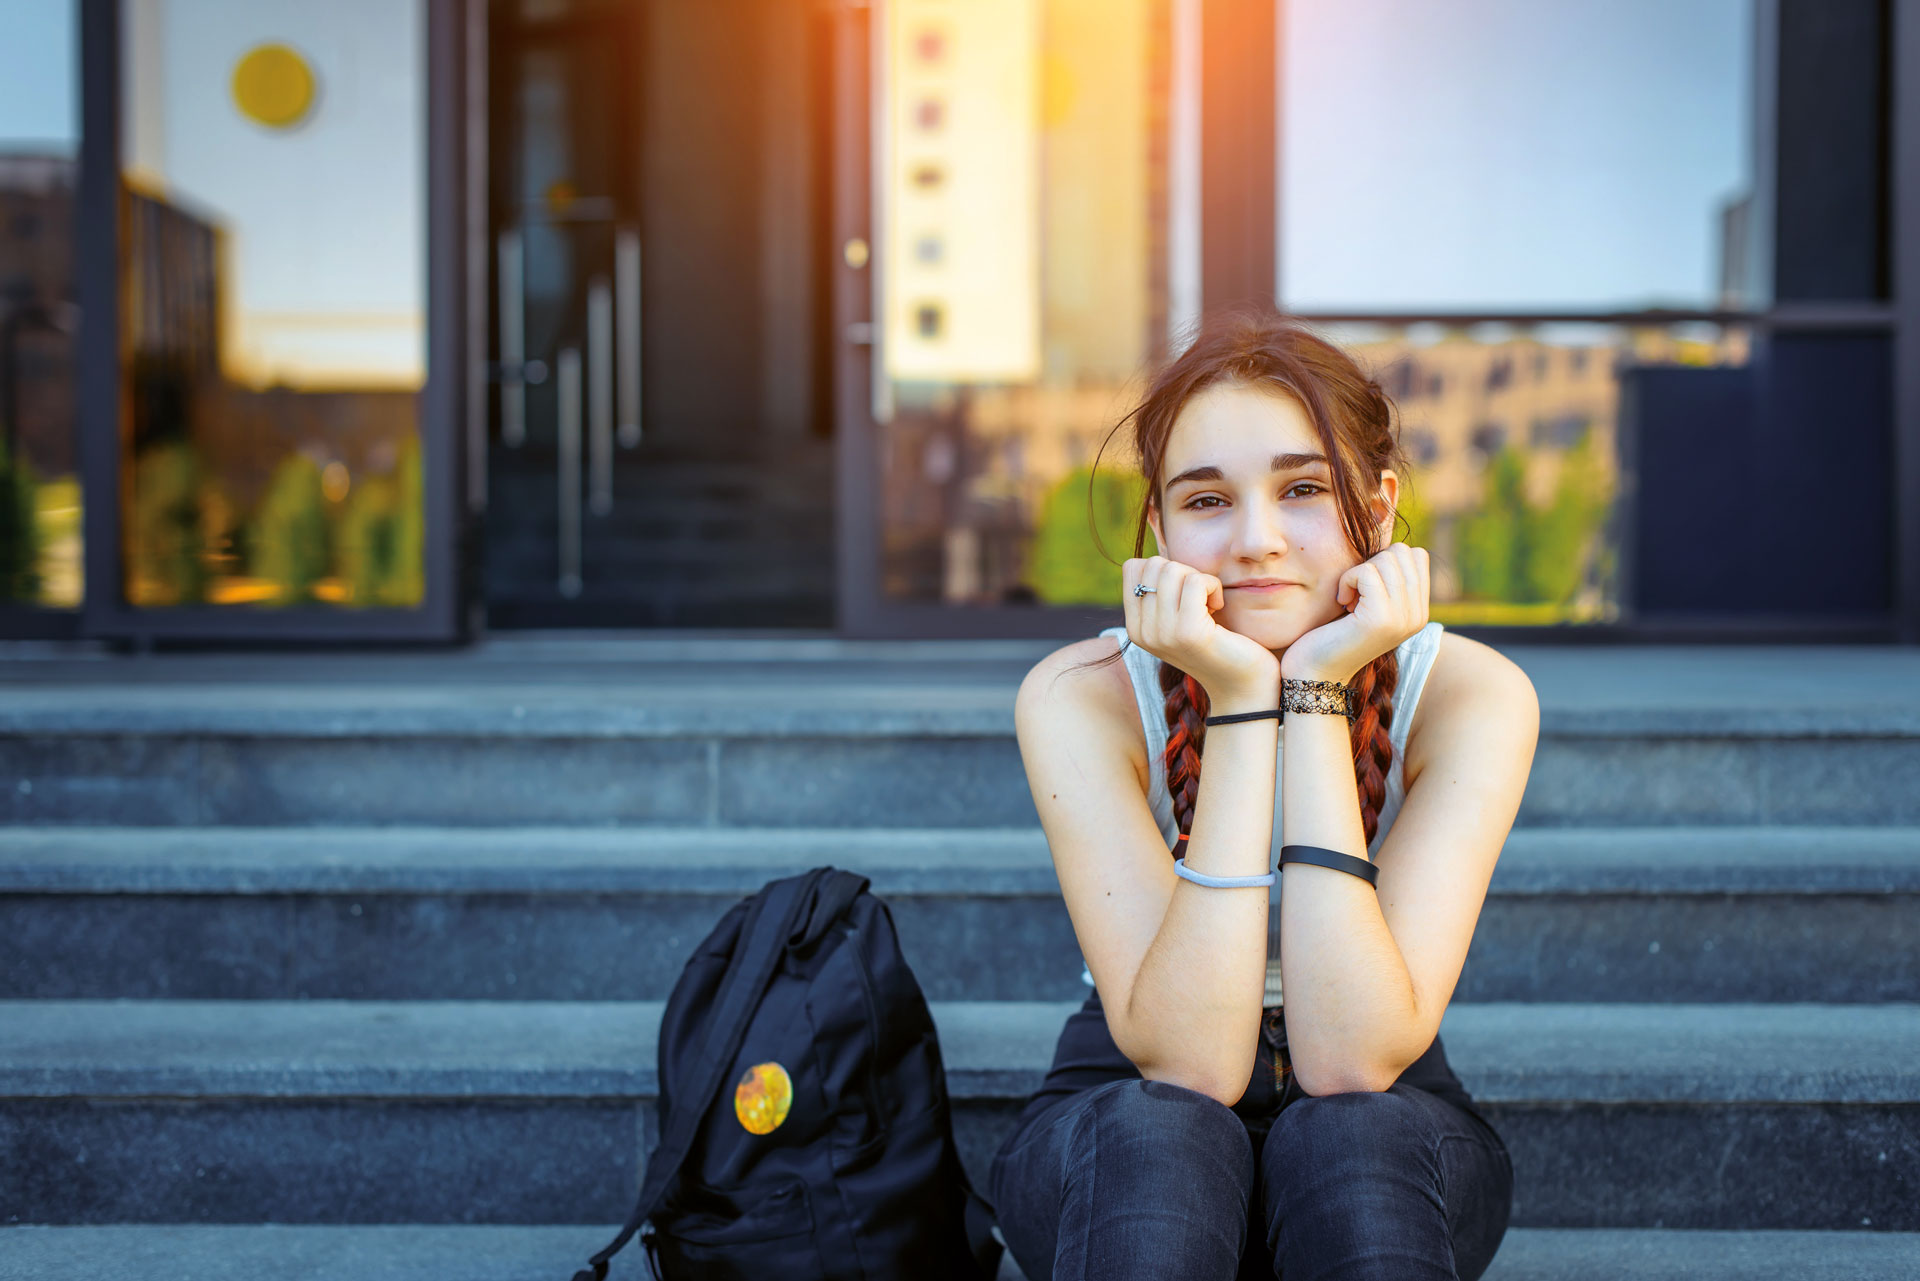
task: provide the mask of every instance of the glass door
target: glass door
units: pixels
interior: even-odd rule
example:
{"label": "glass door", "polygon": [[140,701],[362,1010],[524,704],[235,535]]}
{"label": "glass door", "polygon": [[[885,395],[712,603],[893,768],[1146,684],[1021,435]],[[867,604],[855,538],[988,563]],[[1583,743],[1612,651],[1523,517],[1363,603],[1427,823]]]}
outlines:
{"label": "glass door", "polygon": [[833,613],[831,428],[824,323],[822,20],[813,8],[780,0],[551,0],[498,0],[492,6],[492,418],[489,428],[485,572],[488,623],[495,627],[827,628]]}
{"label": "glass door", "polygon": [[842,267],[862,282],[847,302],[844,413],[843,489],[855,503],[847,513],[849,602],[842,625],[860,633],[922,635],[1084,635],[1119,618],[1120,563],[1133,554],[1133,516],[1142,488],[1120,436],[1101,450],[1182,324],[1198,313],[1198,195],[1191,118],[1199,86],[1191,75],[1175,90],[1197,6],[1173,0],[894,0],[845,15],[847,58],[863,43],[868,77],[843,87],[841,147],[871,167],[867,193],[847,195],[842,239],[861,242]]}
{"label": "glass door", "polygon": [[460,6],[443,0],[347,0],[323,6],[263,7],[240,0],[128,0],[86,8],[85,244],[90,358],[109,362],[105,379],[86,379],[89,489],[118,498],[89,506],[87,632],[106,637],[452,638],[456,633],[453,421],[458,409],[457,270],[461,223],[457,165]]}

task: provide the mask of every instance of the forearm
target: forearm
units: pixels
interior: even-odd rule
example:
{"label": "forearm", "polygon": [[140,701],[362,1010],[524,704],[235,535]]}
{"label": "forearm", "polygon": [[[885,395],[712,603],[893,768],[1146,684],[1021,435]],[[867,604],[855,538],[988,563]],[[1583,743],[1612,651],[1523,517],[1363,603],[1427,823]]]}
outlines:
{"label": "forearm", "polygon": [[[1288,864],[1281,876],[1281,959],[1290,1055],[1304,1087],[1314,1093],[1385,1089],[1410,1056],[1405,1041],[1415,1022],[1416,1005],[1407,965],[1384,919],[1376,889],[1358,876],[1317,865]],[[1301,713],[1287,716],[1282,791],[1282,843],[1315,846],[1367,858],[1347,721],[1343,716]]]}
{"label": "forearm", "polygon": [[[1269,893],[1265,887],[1211,888],[1176,878],[1166,913],[1134,977],[1121,1026],[1125,1050],[1146,1077],[1183,1084],[1232,1103],[1246,1088],[1257,1040],[1266,969]],[[1256,720],[1213,727],[1207,733],[1193,819],[1186,847],[1187,867],[1214,876],[1260,876],[1271,870],[1277,721]],[[1274,707],[1276,692],[1219,700],[1211,710],[1217,714]]]}

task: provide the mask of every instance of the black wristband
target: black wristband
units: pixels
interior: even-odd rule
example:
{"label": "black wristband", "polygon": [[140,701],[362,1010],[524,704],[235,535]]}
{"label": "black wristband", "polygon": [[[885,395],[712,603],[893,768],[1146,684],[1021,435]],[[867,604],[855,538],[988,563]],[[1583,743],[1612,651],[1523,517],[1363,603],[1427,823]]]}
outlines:
{"label": "black wristband", "polygon": [[1371,861],[1320,847],[1290,844],[1282,846],[1279,862],[1282,867],[1288,863],[1303,863],[1321,866],[1350,873],[1377,887],[1378,866]]}
{"label": "black wristband", "polygon": [[1275,708],[1265,710],[1206,717],[1205,725],[1225,724],[1267,718],[1282,720],[1284,715],[1283,708]]}

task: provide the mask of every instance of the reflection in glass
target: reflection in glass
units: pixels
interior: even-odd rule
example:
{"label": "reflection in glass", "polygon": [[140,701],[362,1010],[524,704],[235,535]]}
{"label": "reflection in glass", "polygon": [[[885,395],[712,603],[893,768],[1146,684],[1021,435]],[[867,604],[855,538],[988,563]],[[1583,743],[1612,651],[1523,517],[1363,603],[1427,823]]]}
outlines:
{"label": "reflection in glass", "polygon": [[131,0],[124,6],[123,427],[125,598],[135,606],[333,605],[353,608],[417,606],[424,591],[419,393],[424,381],[424,92],[423,5],[379,0],[268,8],[238,0]]}
{"label": "reflection in glass", "polygon": [[1285,306],[1303,312],[1593,311],[1757,305],[1751,220],[1751,73],[1755,7],[1750,0],[1449,0],[1441,5],[1389,0],[1284,0],[1281,96],[1279,291]]}
{"label": "reflection in glass", "polygon": [[[1164,0],[1001,0],[960,7],[937,0],[905,0],[888,8],[896,25],[887,85],[890,149],[881,157],[890,414],[881,431],[883,591],[888,598],[962,604],[1116,602],[1122,561],[1130,553],[1138,481],[1116,474],[1111,450],[1096,477],[1089,470],[1101,443],[1165,349],[1168,326],[1168,134],[1170,5]],[[1101,538],[1089,531],[1091,499]]]}
{"label": "reflection in glass", "polygon": [[77,467],[74,371],[79,320],[73,246],[78,137],[77,20],[72,0],[0,4],[0,195],[0,602],[64,609],[78,608],[82,598],[81,493]]}
{"label": "reflection in glass", "polygon": [[1634,366],[1715,366],[1747,363],[1749,331],[1708,326],[1638,327],[1543,325],[1528,329],[1494,326],[1325,326],[1322,332],[1358,357],[1398,407],[1402,443],[1414,466],[1399,506],[1401,536],[1430,552],[1433,617],[1450,624],[1548,624],[1616,621],[1621,613],[1620,550],[1625,519],[1619,445],[1621,377]]}

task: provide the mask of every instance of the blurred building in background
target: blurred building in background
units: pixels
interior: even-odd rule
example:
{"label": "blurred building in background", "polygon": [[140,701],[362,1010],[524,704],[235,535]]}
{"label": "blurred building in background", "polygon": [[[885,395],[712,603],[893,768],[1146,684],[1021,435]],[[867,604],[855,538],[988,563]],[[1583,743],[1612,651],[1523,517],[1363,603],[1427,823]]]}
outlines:
{"label": "blurred building in background", "polygon": [[1452,625],[1622,635],[1920,639],[1920,389],[1895,354],[1920,337],[1920,291],[1897,287],[1920,157],[1920,40],[1886,1],[1456,0],[703,0],[352,0],[298,7],[233,0],[0,0],[0,635],[122,639],[446,640],[521,627],[826,628],[846,635],[1081,635],[1112,620],[1142,485],[1115,425],[1204,313],[1255,297],[1278,301],[1357,353],[1395,400],[1414,473],[1401,515],[1434,557],[1435,615]]}

